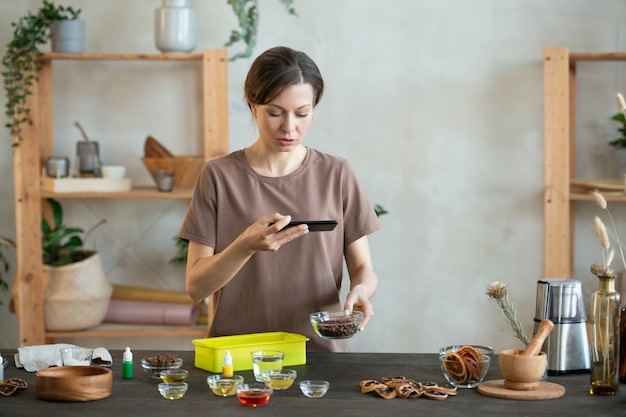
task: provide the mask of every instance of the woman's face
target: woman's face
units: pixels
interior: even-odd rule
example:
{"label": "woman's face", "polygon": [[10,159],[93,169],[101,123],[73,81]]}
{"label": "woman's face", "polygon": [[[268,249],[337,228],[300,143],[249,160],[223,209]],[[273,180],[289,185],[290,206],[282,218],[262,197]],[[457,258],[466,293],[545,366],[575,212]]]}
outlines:
{"label": "woman's face", "polygon": [[251,106],[253,115],[257,121],[260,137],[267,147],[278,152],[288,152],[296,148],[303,140],[312,121],[313,103],[313,91],[310,84],[297,84],[285,88],[277,97],[267,104]]}

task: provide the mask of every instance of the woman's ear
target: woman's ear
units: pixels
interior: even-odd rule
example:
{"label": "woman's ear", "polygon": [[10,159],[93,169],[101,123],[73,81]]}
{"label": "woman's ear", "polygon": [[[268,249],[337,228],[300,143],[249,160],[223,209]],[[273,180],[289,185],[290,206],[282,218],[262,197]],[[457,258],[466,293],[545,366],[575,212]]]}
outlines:
{"label": "woman's ear", "polygon": [[257,120],[257,106],[254,104],[250,104],[250,107],[253,119]]}

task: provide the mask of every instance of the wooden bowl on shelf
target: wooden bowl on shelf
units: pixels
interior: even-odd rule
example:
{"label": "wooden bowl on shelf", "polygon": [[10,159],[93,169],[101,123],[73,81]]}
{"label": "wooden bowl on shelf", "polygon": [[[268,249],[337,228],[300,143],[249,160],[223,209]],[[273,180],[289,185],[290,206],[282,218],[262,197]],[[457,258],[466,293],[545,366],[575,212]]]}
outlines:
{"label": "wooden bowl on shelf", "polygon": [[173,187],[176,189],[193,189],[200,171],[205,162],[203,157],[199,156],[177,156],[173,157],[143,157],[142,162],[156,183],[156,172],[160,170],[174,171],[174,180]]}
{"label": "wooden bowl on shelf", "polygon": [[65,366],[61,367],[54,367],[38,371],[36,374],[36,395],[39,399],[51,401],[91,401],[105,398],[110,396],[112,392],[112,373],[110,369],[96,366]]}

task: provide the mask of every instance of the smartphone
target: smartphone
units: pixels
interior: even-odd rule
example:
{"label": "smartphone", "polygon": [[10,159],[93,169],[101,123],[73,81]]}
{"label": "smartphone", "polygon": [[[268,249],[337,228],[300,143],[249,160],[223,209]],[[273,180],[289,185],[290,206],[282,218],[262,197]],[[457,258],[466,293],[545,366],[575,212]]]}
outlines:
{"label": "smartphone", "polygon": [[332,231],[337,226],[338,222],[335,220],[319,220],[315,221],[292,221],[284,228],[287,228],[303,224],[307,224],[310,232],[328,231]]}

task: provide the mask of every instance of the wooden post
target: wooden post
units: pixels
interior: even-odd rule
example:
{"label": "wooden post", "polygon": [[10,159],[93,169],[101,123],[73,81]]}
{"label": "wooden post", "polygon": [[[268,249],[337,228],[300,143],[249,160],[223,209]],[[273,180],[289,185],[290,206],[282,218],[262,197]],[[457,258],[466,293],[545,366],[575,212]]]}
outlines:
{"label": "wooden post", "polygon": [[544,52],[544,209],[545,245],[544,278],[570,278],[572,269],[573,236],[572,227],[571,205],[569,196],[572,164],[570,157],[573,152],[574,134],[571,113],[575,108],[571,87],[575,79],[574,69],[570,66],[568,48],[546,48]]}
{"label": "wooden post", "polygon": [[228,154],[228,93],[227,70],[228,62],[227,51],[223,49],[204,50],[202,60],[203,108],[204,158],[207,160]]}
{"label": "wooden post", "polygon": [[[32,125],[24,124],[22,128],[22,140],[14,150],[15,203],[16,221],[16,242],[17,246],[16,255],[17,263],[16,278],[12,289],[12,293],[15,299],[15,308],[19,321],[19,346],[45,344],[45,334],[43,310],[44,273],[42,264],[41,241],[41,205],[39,179],[41,174],[40,147],[40,131],[41,125],[38,116],[38,106],[40,105],[37,82],[31,86],[33,94],[29,98],[29,105],[33,121]],[[45,83],[49,78],[49,66],[39,74],[41,83],[42,77]]]}

